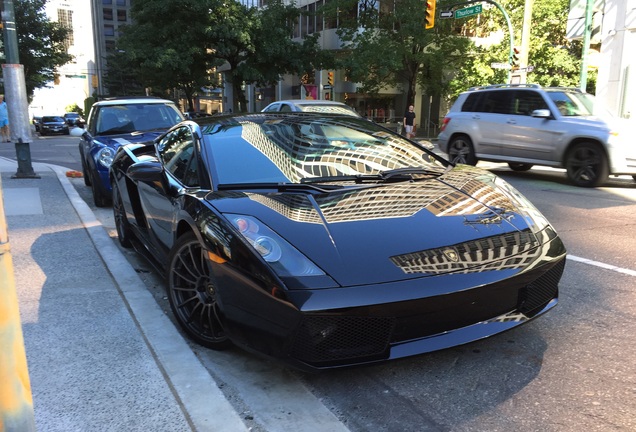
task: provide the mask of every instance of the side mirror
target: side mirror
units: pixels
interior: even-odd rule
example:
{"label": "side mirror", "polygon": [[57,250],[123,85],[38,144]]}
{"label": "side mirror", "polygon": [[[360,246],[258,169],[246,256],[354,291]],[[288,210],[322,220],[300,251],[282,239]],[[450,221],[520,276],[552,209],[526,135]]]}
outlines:
{"label": "side mirror", "polygon": [[72,127],[70,130],[70,135],[76,137],[82,137],[86,134],[88,134],[88,133],[84,128],[78,127]]}
{"label": "side mirror", "polygon": [[150,162],[139,162],[132,165],[127,169],[127,174],[133,181],[152,182],[161,181],[162,177],[163,169],[162,165],[159,162],[154,161]]}
{"label": "side mirror", "polygon": [[545,118],[551,118],[552,116],[550,110],[546,109],[538,109],[533,111],[532,111],[531,115],[532,117]]}

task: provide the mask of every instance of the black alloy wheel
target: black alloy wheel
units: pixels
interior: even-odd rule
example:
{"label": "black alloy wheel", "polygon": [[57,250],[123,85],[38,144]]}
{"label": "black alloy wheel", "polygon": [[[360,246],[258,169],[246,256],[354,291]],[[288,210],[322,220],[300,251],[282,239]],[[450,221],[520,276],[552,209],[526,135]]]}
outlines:
{"label": "black alloy wheel", "polygon": [[606,182],[609,174],[609,168],[606,154],[599,145],[589,142],[584,142],[575,145],[568,153],[566,160],[567,175],[571,182],[576,185],[582,187],[596,187]]}
{"label": "black alloy wheel", "polygon": [[509,163],[509,168],[514,171],[521,172],[530,170],[533,166],[533,164],[517,163]]}
{"label": "black alloy wheel", "polygon": [[125,209],[124,207],[119,188],[116,183],[113,182],[113,211],[117,234],[120,245],[125,248],[131,248],[132,244],[131,240],[133,234],[129,223],[126,217]]}
{"label": "black alloy wheel", "polygon": [[470,138],[466,135],[456,135],[450,142],[448,148],[449,159],[456,164],[461,164],[476,165],[477,161],[474,150],[473,144]]}
{"label": "black alloy wheel", "polygon": [[217,302],[217,293],[218,287],[211,277],[210,263],[194,232],[189,232],[178,239],[171,251],[168,263],[168,296],[171,308],[180,325],[189,336],[196,342],[211,349],[220,350],[230,347],[231,343],[226,335],[219,318],[220,314],[219,306]]}

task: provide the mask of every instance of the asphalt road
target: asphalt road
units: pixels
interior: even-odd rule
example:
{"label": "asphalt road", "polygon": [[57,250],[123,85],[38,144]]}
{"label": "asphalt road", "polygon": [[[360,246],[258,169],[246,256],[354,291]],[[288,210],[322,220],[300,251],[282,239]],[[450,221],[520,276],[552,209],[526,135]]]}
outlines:
{"label": "asphalt road", "polygon": [[[592,189],[577,188],[568,184],[563,171],[537,168],[524,173],[511,172],[504,164],[479,164],[493,170],[519,189],[548,217],[563,239],[568,250],[568,261],[560,287],[560,303],[554,310],[533,322],[504,334],[457,348],[374,366],[344,369],[315,375],[302,374],[238,349],[218,352],[191,345],[195,352],[240,412],[253,418],[259,426],[253,431],[317,431],[315,419],[331,413],[339,418],[345,430],[355,431],[636,431],[636,345],[632,342],[636,329],[636,261],[633,257],[636,234],[636,183],[629,177],[613,179],[607,187]],[[32,159],[80,170],[76,138],[45,138],[32,144]],[[124,251],[132,265],[142,277],[160,305],[169,313],[162,279],[133,252]],[[71,180],[116,242],[111,209],[96,209],[82,179]],[[12,157],[2,145],[0,156]]]}

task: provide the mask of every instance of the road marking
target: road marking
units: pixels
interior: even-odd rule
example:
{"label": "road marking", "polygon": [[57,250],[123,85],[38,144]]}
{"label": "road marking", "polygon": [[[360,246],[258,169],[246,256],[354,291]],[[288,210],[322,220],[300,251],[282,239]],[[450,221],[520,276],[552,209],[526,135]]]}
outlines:
{"label": "road marking", "polygon": [[595,261],[584,258],[571,255],[568,254],[567,257],[570,260],[576,261],[587,264],[603,268],[609,270],[625,274],[632,276],[636,276],[636,270],[632,270],[619,267],[616,266]]}

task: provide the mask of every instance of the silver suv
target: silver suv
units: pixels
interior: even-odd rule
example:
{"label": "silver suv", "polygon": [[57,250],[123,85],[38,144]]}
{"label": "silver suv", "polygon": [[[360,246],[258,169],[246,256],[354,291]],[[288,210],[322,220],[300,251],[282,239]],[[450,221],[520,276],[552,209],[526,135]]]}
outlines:
{"label": "silver suv", "polygon": [[565,168],[570,181],[578,186],[593,187],[603,184],[610,175],[631,175],[636,181],[636,148],[634,137],[619,128],[626,125],[625,119],[593,115],[594,96],[573,88],[542,87],[534,84],[504,85],[471,88],[460,95],[444,119],[439,138],[439,146],[453,162],[474,165],[480,160],[507,162],[512,170],[527,171],[534,165],[540,165]]}

